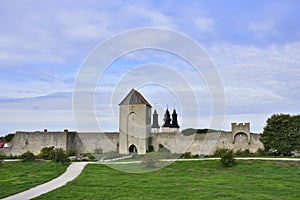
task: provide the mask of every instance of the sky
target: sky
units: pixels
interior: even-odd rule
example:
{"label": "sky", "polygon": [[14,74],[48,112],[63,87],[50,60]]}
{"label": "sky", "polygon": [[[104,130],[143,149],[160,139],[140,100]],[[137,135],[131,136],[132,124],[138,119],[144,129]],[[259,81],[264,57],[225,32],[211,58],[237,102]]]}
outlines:
{"label": "sky", "polygon": [[[66,0],[60,1],[13,0],[0,2],[0,136],[16,131],[61,130],[97,131],[89,123],[89,119],[84,120],[85,126],[79,127],[74,115],[73,93],[76,82],[89,57],[108,39],[130,30],[152,27],[175,31],[192,39],[202,47],[214,64],[221,79],[225,97],[225,115],[222,129],[230,130],[230,122],[250,122],[252,132],[262,132],[267,118],[276,113],[299,114],[300,96],[300,23],[300,4],[298,0],[258,0],[246,1],[242,0],[212,1],[197,0],[193,1],[95,1],[80,1]],[[172,111],[175,107],[178,111],[180,128],[216,128],[211,126],[214,102],[205,77],[199,75],[191,64],[177,55],[166,51],[155,49],[143,49],[122,55],[112,62],[98,80],[94,96],[94,112],[101,131],[118,131],[118,105],[132,87],[138,89],[159,113],[161,126],[164,111],[167,107]],[[196,96],[197,105],[188,102],[192,96]],[[173,45],[180,49],[183,45],[174,39]],[[199,120],[199,124],[190,123],[196,118]],[[119,49],[117,43],[110,48]],[[199,112],[194,112],[198,105]],[[140,80],[149,81],[144,83]]]}

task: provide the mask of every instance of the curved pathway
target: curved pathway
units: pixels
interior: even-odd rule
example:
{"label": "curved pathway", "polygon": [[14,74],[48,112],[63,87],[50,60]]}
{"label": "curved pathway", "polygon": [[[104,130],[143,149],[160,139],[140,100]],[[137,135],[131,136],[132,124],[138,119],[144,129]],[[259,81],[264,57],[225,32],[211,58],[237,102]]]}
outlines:
{"label": "curved pathway", "polygon": [[3,200],[26,200],[34,198],[46,193],[47,193],[55,189],[63,186],[70,181],[71,181],[77,177],[78,177],[84,168],[89,162],[73,162],[67,169],[65,173],[58,177],[52,180],[41,185],[39,185],[35,187],[20,193],[4,198]]}
{"label": "curved pathway", "polygon": [[[85,162],[73,162],[67,169],[65,173],[58,177],[48,182],[25,191],[5,198],[1,200],[26,200],[34,198],[58,188],[63,186],[70,181],[74,180],[75,178],[79,176],[82,171],[87,164],[105,164],[105,163]],[[241,158],[236,158],[234,159],[241,160],[263,160],[284,161],[300,161],[300,159],[298,158],[271,158],[249,157],[239,157]],[[197,159],[165,159],[161,161],[193,161],[200,160],[217,160],[221,158],[199,158]],[[125,164],[138,163],[142,161],[130,161],[128,162],[108,162],[106,163],[112,164]]]}

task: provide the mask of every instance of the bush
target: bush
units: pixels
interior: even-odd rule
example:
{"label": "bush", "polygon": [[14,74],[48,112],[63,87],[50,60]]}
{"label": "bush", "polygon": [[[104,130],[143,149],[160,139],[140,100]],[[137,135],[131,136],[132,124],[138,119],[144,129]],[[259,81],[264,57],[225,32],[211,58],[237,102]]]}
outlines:
{"label": "bush", "polygon": [[24,161],[34,161],[35,160],[35,156],[32,152],[28,151],[26,152],[21,155],[20,154],[20,159],[22,159]]}
{"label": "bush", "polygon": [[171,154],[171,151],[167,148],[165,147],[161,144],[159,144],[159,147],[158,152],[167,153]]}
{"label": "bush", "polygon": [[213,154],[214,157],[220,157],[224,154],[225,154],[228,149],[224,148],[222,148],[215,150],[215,152]]}
{"label": "bush", "polygon": [[50,147],[43,147],[45,148],[41,149],[40,155],[39,153],[39,157],[49,160],[53,160],[55,152],[54,147],[54,146]]}
{"label": "bush", "polygon": [[153,152],[154,150],[154,146],[153,145],[149,145],[148,150],[148,152]]}
{"label": "bush", "polygon": [[164,147],[164,145],[163,144],[159,144],[159,146],[158,150],[165,148]]}
{"label": "bush", "polygon": [[180,156],[180,158],[187,159],[192,158],[193,157],[191,153],[192,152],[186,152]]}
{"label": "bush", "polygon": [[249,149],[242,150],[240,149],[238,150],[236,150],[235,153],[236,156],[243,156],[247,157],[248,156],[252,156],[253,155],[250,151]]}
{"label": "bush", "polygon": [[75,149],[70,149],[66,151],[66,155],[67,157],[72,156],[76,156],[77,152]]}
{"label": "bush", "polygon": [[262,148],[258,148],[255,154],[258,156],[265,156],[269,154]]}
{"label": "bush", "polygon": [[54,159],[55,162],[59,162],[63,163],[67,160],[67,156],[65,150],[64,150],[61,148],[57,148],[53,151],[55,152]]}
{"label": "bush", "polygon": [[220,163],[221,161],[222,166],[227,167],[233,167],[235,164],[234,154],[233,150],[226,149],[226,151],[224,151],[224,152],[221,156],[221,158]]}
{"label": "bush", "polygon": [[89,157],[87,158],[94,160],[92,159],[96,159],[95,158],[92,153],[87,153],[83,154],[83,157]]}

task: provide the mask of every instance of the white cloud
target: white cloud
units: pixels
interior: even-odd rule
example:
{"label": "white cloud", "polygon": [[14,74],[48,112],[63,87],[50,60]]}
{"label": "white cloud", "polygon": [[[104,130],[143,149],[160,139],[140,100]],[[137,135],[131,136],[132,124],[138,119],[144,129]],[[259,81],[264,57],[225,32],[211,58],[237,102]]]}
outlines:
{"label": "white cloud", "polygon": [[196,18],[194,21],[196,28],[201,32],[208,32],[213,31],[214,25],[215,23],[213,19],[207,18],[203,18],[199,17],[201,18]]}
{"label": "white cloud", "polygon": [[152,9],[152,10],[143,7],[131,6],[127,6],[123,11],[123,12],[130,13],[129,18],[130,20],[135,21],[138,17],[140,25],[149,26],[161,27],[168,28],[174,28],[174,24],[172,19],[168,16],[163,13]]}
{"label": "white cloud", "polygon": [[253,33],[257,34],[261,35],[259,34],[264,34],[272,32],[275,23],[274,20],[270,19],[265,19],[267,20],[259,21],[251,22],[249,26],[249,29],[253,31]]}
{"label": "white cloud", "polygon": [[300,102],[300,91],[299,87],[300,83],[298,76],[300,72],[299,64],[300,58],[294,55],[300,55],[300,42],[295,42],[282,45],[272,45],[264,47],[247,46],[226,44],[214,46],[208,50],[220,71],[224,81],[227,98],[227,109],[229,116],[233,113],[241,114],[256,113],[297,112]]}

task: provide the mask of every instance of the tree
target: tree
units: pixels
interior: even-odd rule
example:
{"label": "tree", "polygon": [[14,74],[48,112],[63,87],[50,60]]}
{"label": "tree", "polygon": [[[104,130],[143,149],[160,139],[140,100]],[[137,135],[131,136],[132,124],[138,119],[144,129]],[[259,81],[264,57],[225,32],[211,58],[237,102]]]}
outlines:
{"label": "tree", "polygon": [[261,140],[264,145],[266,152],[271,152],[279,155],[283,155],[287,156],[292,154],[293,151],[300,151],[300,115],[293,116],[286,114],[275,114],[267,119],[267,123],[265,127],[261,136]]}
{"label": "tree", "polygon": [[0,137],[0,141],[9,142],[12,140],[15,134],[13,133],[9,133],[11,134],[8,134],[4,136]]}

